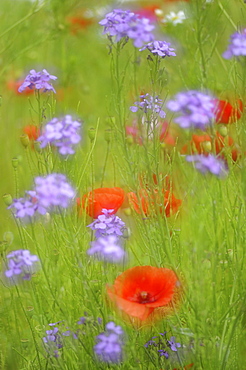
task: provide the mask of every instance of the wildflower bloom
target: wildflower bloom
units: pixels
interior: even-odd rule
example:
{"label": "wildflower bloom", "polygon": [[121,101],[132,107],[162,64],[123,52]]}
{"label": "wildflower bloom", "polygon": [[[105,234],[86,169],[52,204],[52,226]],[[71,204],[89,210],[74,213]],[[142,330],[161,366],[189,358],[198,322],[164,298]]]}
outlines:
{"label": "wildflower bloom", "polygon": [[27,135],[30,141],[36,141],[38,138],[40,134],[40,131],[38,127],[34,125],[28,125],[23,128],[23,132]]}
{"label": "wildflower bloom", "polygon": [[8,208],[8,209],[12,209],[14,214],[16,218],[19,218],[23,220],[21,221],[28,221],[34,216],[38,213],[42,215],[46,214],[47,210],[41,205],[39,203],[37,200],[37,195],[35,191],[27,191],[26,193],[26,197],[22,198],[15,199],[14,198],[12,203]]}
{"label": "wildflower bloom", "polygon": [[58,150],[61,155],[65,155],[74,154],[75,152],[73,147],[80,142],[81,138],[79,132],[81,125],[77,120],[73,120],[72,115],[67,115],[60,119],[54,118],[49,122],[45,126],[42,135],[37,139],[41,143],[40,147],[43,148],[50,144],[56,146]]}
{"label": "wildflower bloom", "polygon": [[114,210],[101,209],[103,214],[98,216],[98,217],[94,222],[87,226],[91,228],[91,230],[95,231],[95,237],[97,238],[101,236],[114,235],[118,237],[123,235],[123,231],[125,227],[125,223],[117,216],[114,215]]}
{"label": "wildflower bloom", "polygon": [[33,69],[34,70],[30,70],[29,74],[26,77],[24,81],[20,87],[19,86],[18,92],[22,93],[27,87],[30,89],[35,89],[39,90],[44,89],[44,92],[52,90],[55,94],[56,92],[54,88],[49,82],[51,80],[56,80],[57,78],[56,76],[50,75],[44,68],[42,72],[37,72]]}
{"label": "wildflower bloom", "polygon": [[204,174],[209,173],[211,173],[219,177],[222,177],[226,175],[228,171],[225,162],[221,159],[216,157],[210,154],[208,156],[202,155],[194,155],[186,156],[186,160],[189,162],[194,162],[194,164],[197,170]]}
{"label": "wildflower bloom", "polygon": [[172,23],[175,27],[178,24],[182,24],[183,22],[186,18],[184,11],[180,11],[176,13],[172,11],[170,13],[166,15],[162,21],[164,23]]}
{"label": "wildflower bloom", "polygon": [[168,308],[173,300],[178,281],[177,277],[173,271],[166,268],[159,268],[151,266],[137,266],[127,270],[117,277],[113,286],[108,286],[107,291],[110,300],[121,310],[130,316],[135,317],[143,321],[147,319],[154,310],[159,307],[163,307]]}
{"label": "wildflower bloom", "polygon": [[102,210],[105,209],[109,210],[113,210],[112,214],[116,213],[123,203],[125,194],[123,189],[116,187],[111,188],[100,188],[96,189],[84,195],[82,199],[78,198],[77,203],[80,208],[85,209],[89,216],[95,218],[102,214]]}
{"label": "wildflower bloom", "polygon": [[128,197],[130,205],[132,206],[137,213],[141,214],[143,212],[147,216],[154,215],[157,211],[161,214],[165,213],[166,217],[170,217],[172,214],[177,213],[182,203],[182,200],[176,198],[173,193],[168,190],[162,189],[160,193],[158,190],[148,191],[145,189],[139,189],[138,196],[132,192],[128,193]]}
{"label": "wildflower bloom", "polygon": [[[144,347],[148,349],[148,351],[155,352],[157,351],[160,357],[164,356],[167,360],[168,358],[170,366],[170,359],[172,362],[172,352],[179,352],[177,348],[182,348],[181,344],[175,341],[175,337],[173,335],[168,341],[167,337],[166,332],[163,333],[159,333],[159,335],[157,336],[151,337],[153,338],[146,343],[145,343]],[[181,353],[179,353],[180,357]]]}
{"label": "wildflower bloom", "polygon": [[167,108],[173,112],[177,113],[180,115],[173,120],[182,128],[197,128],[203,130],[208,126],[211,126],[215,117],[214,110],[215,103],[213,98],[209,95],[200,92],[195,90],[190,90],[190,91],[179,93],[176,95],[174,100],[170,100],[167,104]]}
{"label": "wildflower bloom", "polygon": [[107,363],[120,363],[123,359],[123,345],[124,343],[123,338],[124,332],[120,326],[116,326],[114,322],[109,322],[106,326],[106,331],[100,334],[96,338],[97,343],[94,347],[94,352],[98,360]]}
{"label": "wildflower bloom", "polygon": [[135,101],[134,106],[129,107],[132,112],[136,112],[139,110],[143,111],[144,114],[148,114],[150,110],[151,115],[152,114],[158,114],[163,119],[166,115],[162,108],[163,101],[156,96],[154,97],[147,93],[148,94],[144,94],[140,95],[140,102],[136,102]]}
{"label": "wildflower bloom", "polygon": [[91,248],[87,250],[87,254],[95,256],[98,260],[102,260],[107,262],[116,263],[122,262],[124,259],[126,254],[124,250],[121,245],[119,238],[118,238],[114,235],[110,235],[108,236],[103,236],[99,237],[96,241],[91,242]]}
{"label": "wildflower bloom", "polygon": [[67,181],[66,176],[62,174],[58,174],[54,173],[55,174],[50,174],[45,177],[35,177],[35,190],[37,199],[39,205],[43,207],[47,210],[53,210],[55,207],[68,208],[68,207],[75,196],[75,191],[72,187]]}
{"label": "wildflower bloom", "polygon": [[236,106],[233,106],[227,101],[217,99],[216,101],[215,99],[215,109],[214,107],[215,119],[216,123],[229,124],[233,123],[239,120],[243,112],[244,107],[241,99],[238,99],[235,105]]}
{"label": "wildflower bloom", "polygon": [[163,41],[152,41],[140,49],[140,51],[146,50],[147,49],[153,54],[162,58],[165,58],[166,56],[170,57],[171,56],[176,56],[176,55],[174,51],[175,49],[169,47],[171,44],[167,42]]}
{"label": "wildflower bloom", "polygon": [[[210,135],[206,134],[204,135],[192,135],[192,138],[189,145],[185,145],[181,150],[181,154],[186,154],[190,152],[194,155],[194,153],[207,155],[212,149],[212,139]],[[235,145],[234,140],[230,137],[224,137],[217,132],[214,140],[215,146],[215,152],[218,156],[219,153],[222,158],[223,156],[223,151],[227,149],[228,149],[231,155],[233,161],[236,161],[238,157],[239,153],[239,152]]]}
{"label": "wildflower bloom", "polygon": [[147,5],[140,8],[141,9],[134,10],[134,13],[139,15],[139,17],[146,18],[147,18],[151,21],[155,22],[157,19],[157,17],[155,13],[156,10],[159,9],[159,5],[155,4],[151,5]]}
{"label": "wildflower bloom", "polygon": [[[20,96],[22,94],[19,91],[20,86],[23,84],[24,80],[22,79],[18,80],[9,80],[7,83],[7,87],[9,90],[14,92],[15,94]],[[28,89],[23,91],[23,95],[30,95],[34,93],[34,90]]]}
{"label": "wildflower bloom", "polygon": [[123,38],[128,38],[132,39],[135,47],[141,47],[144,43],[148,43],[154,39],[153,34],[150,32],[156,27],[150,24],[149,18],[141,18],[136,14],[132,12],[119,9],[114,9],[113,11],[107,14],[103,20],[98,23],[104,27],[103,34],[107,34],[112,37],[115,37],[115,41],[118,42]]}
{"label": "wildflower bloom", "polygon": [[64,324],[62,328],[56,326],[58,326],[63,321],[59,321],[55,323],[51,323],[48,325],[52,328],[46,331],[46,336],[42,338],[45,349],[48,353],[48,354],[57,358],[60,354],[59,353],[59,349],[63,348],[65,344],[64,340],[65,338],[63,337],[71,337],[75,339],[78,339],[77,335],[70,330],[67,330],[63,331],[64,327]]}
{"label": "wildflower bloom", "polygon": [[34,271],[38,261],[39,261],[38,257],[35,255],[31,255],[29,250],[24,250],[20,249],[20,250],[13,251],[7,255],[8,263],[8,268],[5,272],[5,276],[9,278],[15,279],[18,278],[25,280],[30,280],[31,276],[31,275]]}
{"label": "wildflower bloom", "polygon": [[231,35],[230,40],[230,44],[228,47],[228,49],[221,55],[226,59],[230,59],[233,57],[246,56],[246,28],[241,31],[242,32],[237,32]]}

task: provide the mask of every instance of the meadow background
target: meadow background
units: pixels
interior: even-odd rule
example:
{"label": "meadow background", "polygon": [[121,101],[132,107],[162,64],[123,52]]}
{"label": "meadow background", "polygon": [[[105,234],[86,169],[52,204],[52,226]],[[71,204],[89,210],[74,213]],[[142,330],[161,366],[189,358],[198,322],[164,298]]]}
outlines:
{"label": "meadow background", "polygon": [[[158,135],[145,145],[138,144],[124,131],[137,115],[128,110],[143,92],[156,93],[165,102],[181,91],[193,89],[211,91],[215,97],[233,102],[240,98],[245,103],[245,60],[225,60],[221,55],[227,48],[230,35],[246,25],[246,4],[241,0],[226,0],[207,2],[202,0],[155,2],[164,13],[183,10],[188,18],[176,26],[156,21],[156,39],[170,41],[178,56],[161,60],[160,69],[155,75],[147,51],[140,52],[130,41],[121,49],[117,59],[116,47],[110,50],[106,36],[102,36],[103,29],[98,23],[111,8],[140,9],[153,3],[145,1],[106,2],[67,0],[50,0],[39,2],[0,0],[0,88],[1,151],[0,162],[1,173],[0,194],[9,194],[14,198],[23,196],[25,191],[31,189],[36,176],[54,172],[65,174],[80,196],[95,188],[119,186],[127,192],[138,192],[143,177],[150,187],[156,186],[153,180],[153,173],[160,179],[156,188],[161,189],[166,175],[170,178],[177,198],[182,199],[182,205],[177,213],[168,218],[163,215],[144,217],[138,214],[127,204],[116,213],[126,224],[125,246],[129,257],[123,265],[106,264],[89,257],[86,252],[93,237],[87,226],[92,220],[85,212],[77,212],[76,202],[62,214],[52,214],[29,224],[17,223],[3,200],[0,204],[1,274],[0,297],[0,369],[102,369],[107,368],[138,369],[180,369],[192,363],[194,369],[245,369],[246,340],[245,261],[246,225],[246,163],[245,154],[246,120],[244,112],[238,121],[225,127],[234,140],[239,154],[235,162],[226,151],[229,173],[226,178],[221,179],[211,175],[202,175],[185,159],[181,149],[190,139],[193,132],[181,129],[172,122],[172,113],[163,107],[167,114],[166,118],[176,136],[176,144],[171,146],[160,141]],[[149,265],[173,269],[184,285],[181,303],[171,314],[156,322],[135,326],[122,318],[106,301],[106,284],[112,284],[117,276],[126,269],[137,265]],[[82,120],[82,140],[74,155],[64,159],[53,151],[23,146],[20,140],[24,127],[31,124],[38,125],[65,114],[70,114]],[[96,336],[104,330],[106,323],[113,320],[125,330],[124,362],[117,364],[106,364],[97,360],[93,352]],[[31,279],[16,286],[7,282],[4,274],[7,253],[21,248],[28,249],[40,258],[41,266]],[[36,95],[17,94],[13,82],[25,77],[32,68],[38,71],[44,68],[59,78],[54,84],[57,94],[48,93],[41,95],[41,111],[38,111]],[[77,340],[69,337],[58,358],[47,354],[42,341],[49,324],[64,320],[63,325],[75,332],[78,328],[77,322],[86,313],[88,319]],[[181,354],[168,360],[143,345],[152,337],[165,331],[184,346]],[[71,17],[92,15],[91,23],[78,27],[72,23]]]}

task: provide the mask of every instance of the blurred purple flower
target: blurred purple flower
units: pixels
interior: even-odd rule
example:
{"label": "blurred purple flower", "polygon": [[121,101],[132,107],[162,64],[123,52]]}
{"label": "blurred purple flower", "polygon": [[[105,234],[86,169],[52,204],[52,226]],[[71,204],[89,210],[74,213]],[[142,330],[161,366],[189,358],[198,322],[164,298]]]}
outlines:
{"label": "blurred purple flower", "polygon": [[54,173],[55,174],[50,174],[45,177],[35,177],[35,189],[37,196],[38,204],[48,210],[52,210],[57,207],[67,208],[70,204],[72,200],[75,196],[75,191],[72,187],[67,181],[66,176],[62,174],[58,174]]}
{"label": "blurred purple flower", "polygon": [[43,337],[43,341],[45,348],[49,355],[56,357],[56,358],[59,357],[59,349],[63,348],[65,343],[64,340],[67,340],[63,337],[71,337],[74,339],[78,339],[78,338],[77,334],[76,334],[70,330],[64,330],[66,331],[60,330],[65,328],[63,324],[62,328],[59,328],[55,326],[59,324],[64,321],[59,321],[55,323],[50,323],[49,326],[53,327],[55,327],[51,329],[46,331],[47,336]]}
{"label": "blurred purple flower", "polygon": [[21,94],[27,87],[30,89],[35,89],[39,90],[44,89],[44,92],[51,90],[55,93],[56,93],[55,89],[54,88],[49,82],[51,80],[56,80],[57,78],[58,77],[49,74],[46,69],[43,69],[43,71],[37,72],[33,69],[34,70],[30,70],[29,74],[26,77],[23,83],[19,88],[18,90]]}
{"label": "blurred purple flower", "polygon": [[176,343],[175,341],[175,337],[173,335],[170,339],[170,340],[167,341],[169,345],[171,350],[177,352],[177,348],[180,348],[181,346],[181,344],[180,343]]}
{"label": "blurred purple flower", "polygon": [[182,128],[196,128],[204,130],[207,126],[212,125],[215,117],[214,112],[214,98],[209,95],[203,93],[195,90],[190,90],[190,91],[179,93],[176,95],[174,100],[170,100],[167,104],[167,108],[173,112],[179,113],[179,117],[175,118],[174,121]]}
{"label": "blurred purple flower", "polygon": [[165,58],[166,56],[170,57],[171,56],[176,56],[175,52],[174,51],[175,49],[169,47],[170,45],[170,43],[163,41],[152,41],[140,49],[140,51],[146,50],[147,49],[153,54],[158,56],[162,58]]}
{"label": "blurred purple flower", "polygon": [[119,239],[116,236],[112,235],[108,235],[110,236],[100,237],[95,241],[91,242],[91,248],[87,250],[87,254],[95,256],[98,260],[103,260],[107,262],[115,263],[119,263],[123,261],[125,257],[126,254],[120,243]]}
{"label": "blurred purple flower", "polygon": [[141,110],[147,115],[150,110],[152,113],[153,114],[158,114],[161,118],[165,118],[166,114],[165,113],[162,109],[162,100],[157,98],[159,97],[157,96],[154,97],[147,93],[148,94],[142,95],[140,95],[141,102],[135,102],[134,105],[136,106],[131,106],[130,109],[132,112],[136,112],[140,109]]}
{"label": "blurred purple flower", "polygon": [[156,27],[153,25],[151,25],[149,19],[140,17],[136,14],[132,12],[119,9],[114,9],[113,11],[107,14],[103,20],[98,23],[104,27],[103,34],[107,34],[112,37],[115,37],[115,41],[118,42],[123,38],[129,38],[134,40],[133,43],[135,47],[141,47],[145,43],[151,42],[154,38],[153,34],[150,32]]}
{"label": "blurred purple flower", "polygon": [[100,334],[96,337],[97,343],[94,347],[94,352],[96,356],[100,361],[108,363],[120,363],[123,359],[123,331],[120,326],[116,326],[113,322],[110,323],[105,326],[107,330],[103,333]]}
{"label": "blurred purple flower", "polygon": [[65,155],[74,154],[75,152],[73,146],[79,143],[81,139],[79,132],[81,125],[79,121],[73,120],[71,115],[67,115],[61,119],[55,118],[53,119],[45,125],[44,129],[41,136],[39,137],[37,141],[41,142],[40,148],[44,148],[49,144],[53,145],[57,147],[60,154]]}
{"label": "blurred purple flower", "polygon": [[7,255],[8,263],[8,268],[5,272],[5,276],[9,278],[12,278],[15,282],[17,277],[23,280],[30,280],[32,273],[36,270],[37,266],[37,262],[39,261],[38,257],[35,255],[31,255],[29,250],[24,250],[20,249],[20,250],[13,251]]}
{"label": "blurred purple flower", "polygon": [[231,35],[230,38],[230,44],[228,47],[228,49],[221,55],[226,59],[230,59],[233,57],[246,56],[246,28],[241,31],[242,32],[237,32]]}
{"label": "blurred purple flower", "polygon": [[167,353],[165,350],[161,349],[162,350],[158,350],[160,356],[165,356],[166,359],[170,358],[169,357],[168,351]]}
{"label": "blurred purple flower", "polygon": [[199,170],[201,173],[205,174],[209,172],[219,177],[222,177],[227,175],[228,171],[226,164],[223,160],[216,157],[210,154],[208,156],[202,155],[192,155],[186,156],[186,160],[189,162],[194,162],[194,165],[198,171]]}
{"label": "blurred purple flower", "polygon": [[112,235],[121,236],[123,235],[123,231],[125,227],[125,223],[118,217],[111,213],[115,211],[113,210],[112,210],[102,209],[102,215],[99,215],[97,219],[89,225],[86,227],[88,227],[95,231],[95,237],[98,238],[102,236]]}

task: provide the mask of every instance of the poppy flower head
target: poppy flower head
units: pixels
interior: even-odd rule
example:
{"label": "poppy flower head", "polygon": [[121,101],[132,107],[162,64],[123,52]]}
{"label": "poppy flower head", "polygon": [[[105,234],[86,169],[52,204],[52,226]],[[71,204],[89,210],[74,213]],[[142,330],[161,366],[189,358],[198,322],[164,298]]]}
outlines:
{"label": "poppy flower head", "polygon": [[140,214],[144,213],[147,216],[153,215],[160,211],[160,215],[165,213],[166,217],[170,217],[173,214],[177,213],[182,203],[182,200],[176,198],[173,193],[168,190],[162,189],[161,193],[156,189],[150,192],[145,189],[140,189],[138,197],[134,192],[128,193],[129,202],[132,207],[136,212]]}
{"label": "poppy flower head", "polygon": [[112,188],[99,188],[92,191],[84,195],[81,200],[79,197],[77,200],[77,204],[80,209],[80,214],[82,209],[85,209],[87,213],[90,217],[96,218],[102,214],[102,209],[113,210],[112,214],[116,213],[123,203],[125,194],[123,189],[116,187]]}
{"label": "poppy flower head", "polygon": [[238,99],[233,107],[228,101],[220,100],[216,100],[215,103],[215,111],[214,109],[216,123],[230,124],[235,122],[239,120],[243,112],[244,107],[241,99]]}
{"label": "poppy flower head", "polygon": [[27,135],[30,141],[36,141],[40,135],[40,130],[37,126],[33,125],[28,125],[23,128],[23,132]]}
{"label": "poppy flower head", "polygon": [[161,268],[150,266],[137,266],[127,270],[116,278],[114,285],[107,288],[107,292],[110,299],[118,308],[131,317],[135,317],[143,321],[147,319],[153,312],[157,308],[163,307],[171,309],[171,303],[173,300],[177,287],[178,280],[176,275],[172,270],[165,268]]}

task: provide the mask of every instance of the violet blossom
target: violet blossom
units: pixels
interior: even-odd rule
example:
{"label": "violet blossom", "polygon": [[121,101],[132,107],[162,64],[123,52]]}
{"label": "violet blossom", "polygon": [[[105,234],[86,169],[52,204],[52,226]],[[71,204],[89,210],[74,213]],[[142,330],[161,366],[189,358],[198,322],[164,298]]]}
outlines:
{"label": "violet blossom", "polygon": [[24,81],[20,87],[19,86],[18,92],[22,93],[26,88],[39,90],[50,91],[50,90],[56,93],[55,89],[54,88],[49,82],[51,80],[56,80],[57,78],[58,77],[49,74],[46,69],[42,69],[44,71],[36,72],[33,68],[26,77]]}

